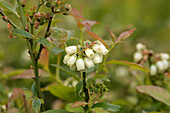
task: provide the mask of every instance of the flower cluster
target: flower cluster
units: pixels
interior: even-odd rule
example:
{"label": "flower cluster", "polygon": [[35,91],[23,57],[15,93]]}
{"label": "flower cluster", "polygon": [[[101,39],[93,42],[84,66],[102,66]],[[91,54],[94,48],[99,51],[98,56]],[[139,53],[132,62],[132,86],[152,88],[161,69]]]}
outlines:
{"label": "flower cluster", "polygon": [[146,46],[140,43],[139,42],[136,46],[137,51],[134,54],[134,58],[135,62],[140,63],[138,64],[144,65],[145,62],[148,61],[150,65],[150,75],[156,75],[158,73],[163,73],[167,71],[169,67],[169,60],[168,62],[169,58],[170,58],[168,53],[155,53],[151,50],[146,49]]}
{"label": "flower cluster", "polygon": [[102,62],[103,60],[103,55],[105,55],[109,52],[108,51],[104,45],[99,41],[97,41],[91,42],[87,40],[88,41],[84,41],[84,45],[82,48],[80,45],[76,46],[70,46],[65,48],[66,53],[67,53],[64,57],[64,61],[63,59],[64,64],[67,64],[70,68],[70,69],[74,70],[81,71],[85,70],[86,68],[90,68],[94,66],[94,64],[97,64]]}

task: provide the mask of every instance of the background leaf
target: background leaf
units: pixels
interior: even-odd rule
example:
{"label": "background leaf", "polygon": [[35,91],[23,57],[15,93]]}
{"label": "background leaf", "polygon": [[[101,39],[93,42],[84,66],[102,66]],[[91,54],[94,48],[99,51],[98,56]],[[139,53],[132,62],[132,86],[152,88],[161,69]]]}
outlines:
{"label": "background leaf", "polygon": [[55,47],[51,49],[51,54],[54,56],[64,51],[63,49],[56,47]]}
{"label": "background leaf", "polygon": [[117,64],[131,66],[133,68],[143,71],[148,73],[149,71],[149,69],[145,68],[142,66],[138,64],[126,61],[116,60],[112,60],[105,63],[107,64],[104,65],[111,64]]}
{"label": "background leaf", "polygon": [[157,86],[147,85],[141,85],[143,86],[138,86],[136,87],[137,91],[141,92],[139,93],[144,93],[152,97],[157,100],[162,102],[169,106],[170,106],[170,93],[165,89]]}
{"label": "background leaf", "polygon": [[36,40],[37,42],[45,46],[47,46],[47,48],[50,48],[51,46],[50,42],[45,38],[40,38]]}
{"label": "background leaf", "polygon": [[88,103],[84,101],[77,101],[70,106],[73,108],[77,108],[78,107],[87,105]]}
{"label": "background leaf", "polygon": [[67,86],[61,85],[50,85],[49,87],[48,85],[48,90],[54,95],[57,97],[58,97],[66,101],[73,102],[77,101],[76,100],[76,94],[75,89],[72,88]]}

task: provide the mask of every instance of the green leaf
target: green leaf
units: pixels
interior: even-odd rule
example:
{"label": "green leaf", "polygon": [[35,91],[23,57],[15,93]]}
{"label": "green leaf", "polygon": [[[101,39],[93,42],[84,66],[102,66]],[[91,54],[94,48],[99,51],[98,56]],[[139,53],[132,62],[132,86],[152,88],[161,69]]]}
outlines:
{"label": "green leaf", "polygon": [[91,108],[99,107],[107,111],[114,112],[120,111],[120,109],[121,107],[117,105],[109,104],[111,103],[102,102],[101,103],[97,103],[92,106]]}
{"label": "green leaf", "polygon": [[8,3],[4,1],[0,1],[0,7],[4,9],[6,11],[11,12],[15,14],[19,17],[19,16],[15,9]]}
{"label": "green leaf", "polygon": [[137,86],[136,89],[141,93],[147,94],[148,95],[154,98],[159,101],[164,103],[169,106],[170,106],[170,93],[165,89],[157,86],[147,85],[143,85],[141,86]]}
{"label": "green leaf", "polygon": [[108,76],[104,75],[96,75],[92,78],[95,79],[100,79],[104,81],[110,82],[110,78],[109,80]]}
{"label": "green leaf", "polygon": [[87,105],[88,103],[84,101],[77,101],[70,106],[73,108],[77,108],[78,107]]}
{"label": "green leaf", "polygon": [[61,85],[50,85],[49,87],[48,85],[48,90],[54,95],[57,97],[58,97],[66,101],[73,102],[77,101],[76,100],[75,89],[72,88],[67,86]]}
{"label": "green leaf", "polygon": [[83,86],[83,82],[81,81],[79,81],[76,86],[76,92],[77,100],[81,99],[80,98],[79,93]]}
{"label": "green leaf", "polygon": [[35,83],[35,81],[32,85],[31,89],[33,96],[37,97],[36,88]]}
{"label": "green leaf", "polygon": [[67,69],[60,66],[56,64],[50,64],[53,66],[58,68],[71,76],[77,80],[80,81],[80,79],[81,78],[77,77],[78,76],[74,74],[69,70],[67,70]]}
{"label": "green leaf", "polygon": [[38,98],[37,98],[33,100],[32,105],[35,112],[38,113],[40,110],[41,104],[41,100]]}
{"label": "green leaf", "polygon": [[49,110],[41,113],[69,113],[71,112],[66,112],[68,111],[57,109],[59,110]]}
{"label": "green leaf", "polygon": [[70,112],[74,112],[75,113],[79,112],[83,113],[84,111],[85,110],[81,107],[72,108],[71,105],[74,103],[69,103],[71,104],[67,104],[65,108],[66,110],[66,111]]}
{"label": "green leaf", "polygon": [[63,49],[56,47],[55,47],[51,49],[51,54],[54,56],[64,51]]}
{"label": "green leaf", "polygon": [[92,112],[97,113],[109,113],[109,112],[104,110],[104,109],[96,107],[92,109],[91,108]]}
{"label": "green leaf", "polygon": [[48,24],[46,23],[45,23],[42,25],[37,29],[36,28],[35,35],[36,35],[40,32],[45,28],[46,28]]}
{"label": "green leaf", "polygon": [[23,30],[19,29],[11,29],[11,32],[18,36],[22,36],[21,37],[33,39],[33,38],[30,33],[27,32]]}
{"label": "green leaf", "polygon": [[142,66],[138,64],[130,62],[118,60],[113,60],[106,62],[106,64],[104,65],[111,64],[117,64],[131,66],[132,68],[136,68],[135,69],[143,71],[148,73],[149,71],[149,69],[145,68]]}
{"label": "green leaf", "polygon": [[47,48],[50,48],[51,46],[50,42],[45,38],[40,38],[36,40],[37,42],[45,46],[47,46]]}

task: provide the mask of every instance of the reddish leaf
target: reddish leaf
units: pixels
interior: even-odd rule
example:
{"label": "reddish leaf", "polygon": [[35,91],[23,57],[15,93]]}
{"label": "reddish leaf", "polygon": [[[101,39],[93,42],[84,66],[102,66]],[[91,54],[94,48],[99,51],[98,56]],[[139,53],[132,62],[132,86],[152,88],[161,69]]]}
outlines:
{"label": "reddish leaf", "polygon": [[116,39],[115,43],[119,43],[119,42],[128,38],[129,38],[136,29],[131,29],[133,30],[126,31],[120,34],[118,38]]}
{"label": "reddish leaf", "polygon": [[84,20],[84,18],[79,10],[73,7],[71,9],[71,13],[70,13],[74,18],[77,22],[81,20],[80,19]]}
{"label": "reddish leaf", "polygon": [[170,78],[170,73],[165,73],[164,75]]}
{"label": "reddish leaf", "polygon": [[24,96],[25,94],[24,95],[24,90],[19,88],[15,88],[13,89],[12,98],[15,99],[16,99]]}
{"label": "reddish leaf", "polygon": [[[27,79],[34,78],[34,74],[33,69],[30,69],[26,71],[17,76],[13,77],[13,79]],[[39,77],[44,76],[48,75],[47,74],[47,72],[41,69],[39,69]]]}
{"label": "reddish leaf", "polygon": [[39,63],[45,68],[43,69],[48,69],[49,63],[49,54],[47,49],[43,49],[41,53],[40,60],[39,58]]}
{"label": "reddish leaf", "polygon": [[84,20],[79,23],[81,23],[86,27],[88,31],[91,31],[91,26],[96,25],[94,24],[99,24],[101,22],[89,20]]}
{"label": "reddish leaf", "polygon": [[94,33],[89,31],[84,31],[89,35],[95,40],[99,40],[101,42],[108,48],[108,46],[101,37]]}
{"label": "reddish leaf", "polygon": [[106,26],[111,37],[113,42],[116,40],[116,36],[112,33],[108,26]]}
{"label": "reddish leaf", "polygon": [[70,106],[73,108],[74,108],[87,105],[88,103],[84,101],[77,101]]}

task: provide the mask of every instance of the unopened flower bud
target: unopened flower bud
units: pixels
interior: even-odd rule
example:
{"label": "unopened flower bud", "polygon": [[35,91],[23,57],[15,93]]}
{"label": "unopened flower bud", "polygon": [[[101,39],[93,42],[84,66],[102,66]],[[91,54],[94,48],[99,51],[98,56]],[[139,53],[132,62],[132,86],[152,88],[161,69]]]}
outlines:
{"label": "unopened flower bud", "polygon": [[37,20],[34,24],[35,24],[34,28],[37,29],[38,29],[38,28],[40,24],[39,20],[38,22]]}
{"label": "unopened flower bud", "polygon": [[134,54],[134,58],[135,62],[139,62],[142,58],[143,57],[141,53],[139,52],[135,52]]}
{"label": "unopened flower bud", "polygon": [[156,64],[157,67],[160,72],[162,72],[164,70],[164,66],[162,62],[163,61],[158,61]]}
{"label": "unopened flower bud", "polygon": [[71,9],[71,5],[70,4],[66,4],[65,7],[66,11],[69,11]]}
{"label": "unopened flower bud", "polygon": [[89,58],[85,58],[84,60],[87,67],[89,68],[94,66],[93,61]]}
{"label": "unopened flower bud", "polygon": [[150,70],[150,75],[156,75],[157,71],[157,69],[155,65],[151,65]]}
{"label": "unopened flower bud", "polygon": [[76,62],[76,66],[78,71],[84,70],[85,68],[85,64],[83,59],[78,59]]}
{"label": "unopened flower bud", "polygon": [[77,47],[75,46],[68,46],[70,47],[66,47],[65,50],[67,54],[72,54],[77,52]]}
{"label": "unopened flower bud", "polygon": [[140,43],[139,42],[136,46],[137,51],[140,51],[146,48],[145,45],[144,45]]}
{"label": "unopened flower bud", "polygon": [[85,51],[85,52],[87,56],[87,57],[92,58],[94,57],[94,53],[92,49],[87,48]]}
{"label": "unopened flower bud", "polygon": [[144,55],[143,59],[145,63],[148,59],[148,56],[146,55]]}
{"label": "unopened flower bud", "polygon": [[64,57],[63,63],[66,64],[67,64],[70,57],[69,53],[68,55],[67,53]]}
{"label": "unopened flower bud", "polygon": [[168,60],[169,58],[169,54],[165,53],[161,53],[160,56],[162,60]]}
{"label": "unopened flower bud", "polygon": [[67,65],[71,67],[76,61],[77,57],[75,54],[71,56],[70,57],[68,60]]}
{"label": "unopened flower bud", "polygon": [[101,63],[103,59],[102,60],[102,55],[97,53],[95,53],[93,59],[92,59],[94,64]]}
{"label": "unopened flower bud", "polygon": [[167,60],[163,60],[162,63],[165,71],[167,68],[168,70],[169,64]]}

